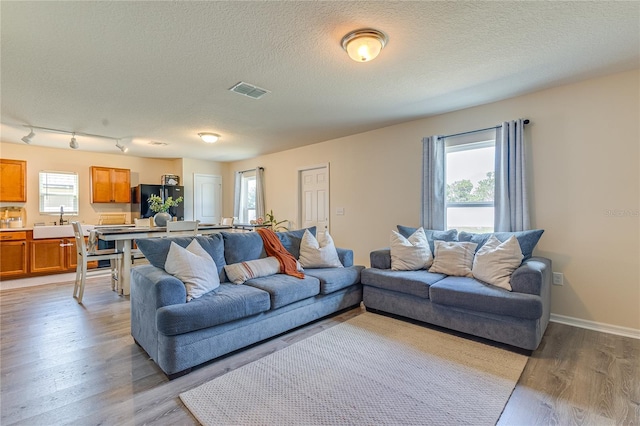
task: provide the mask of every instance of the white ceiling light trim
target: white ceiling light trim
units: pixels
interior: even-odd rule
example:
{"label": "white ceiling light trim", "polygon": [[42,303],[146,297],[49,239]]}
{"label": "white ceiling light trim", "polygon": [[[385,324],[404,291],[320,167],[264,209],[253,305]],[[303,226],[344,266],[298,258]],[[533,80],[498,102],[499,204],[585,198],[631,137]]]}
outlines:
{"label": "white ceiling light trim", "polygon": [[198,133],[198,135],[204,142],[209,143],[213,143],[217,142],[220,138],[219,134],[207,132],[202,132],[204,133]]}
{"label": "white ceiling light trim", "polygon": [[379,30],[368,28],[363,29],[355,30],[345,35],[341,42],[341,46],[346,51],[350,58],[357,62],[367,62],[376,58],[388,42],[388,36]]}

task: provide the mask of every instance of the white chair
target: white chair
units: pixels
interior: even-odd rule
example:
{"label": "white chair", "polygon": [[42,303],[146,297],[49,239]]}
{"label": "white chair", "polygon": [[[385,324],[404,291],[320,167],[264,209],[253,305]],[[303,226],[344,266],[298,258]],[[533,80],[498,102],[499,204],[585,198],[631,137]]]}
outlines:
{"label": "white chair", "polygon": [[234,218],[232,217],[223,217],[221,223],[221,225],[225,225],[232,226],[234,222]]}
{"label": "white chair", "polygon": [[173,221],[167,222],[166,231],[166,236],[169,237],[174,232],[179,232],[184,233],[188,231],[192,231],[188,234],[195,236],[197,235],[198,227],[200,220],[194,221]]}
{"label": "white chair", "polygon": [[88,273],[87,263],[93,261],[110,260],[111,272],[111,278],[112,290],[116,289],[116,281],[119,276],[121,266],[123,258],[123,253],[113,249],[98,250],[92,249],[90,252],[87,247],[80,222],[72,222],[76,244],[77,258],[76,276],[73,297],[77,299],[78,303],[82,303],[82,300]]}
{"label": "white chair", "polygon": [[152,219],[148,218],[134,218],[134,221],[135,227],[150,227],[151,225],[150,220]]}

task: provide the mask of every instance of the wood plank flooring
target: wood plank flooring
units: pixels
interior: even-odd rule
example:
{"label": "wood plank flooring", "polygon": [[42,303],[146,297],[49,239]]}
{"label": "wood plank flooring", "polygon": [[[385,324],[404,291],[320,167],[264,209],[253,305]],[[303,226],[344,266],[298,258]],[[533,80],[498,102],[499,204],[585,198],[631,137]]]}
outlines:
{"label": "wood plank flooring", "polygon": [[[71,297],[73,284],[67,282],[28,288],[7,290],[0,292],[0,425],[45,425],[77,424],[82,425],[197,425],[196,421],[179,400],[180,393],[360,314],[362,310],[356,309],[322,320],[202,366],[185,376],[169,382],[161,371],[133,341],[129,328],[129,299],[111,291],[108,278],[93,278],[88,281],[82,306]],[[640,423],[640,341],[552,323],[548,328],[541,345],[532,355],[499,421],[499,425],[600,424],[632,425]]]}

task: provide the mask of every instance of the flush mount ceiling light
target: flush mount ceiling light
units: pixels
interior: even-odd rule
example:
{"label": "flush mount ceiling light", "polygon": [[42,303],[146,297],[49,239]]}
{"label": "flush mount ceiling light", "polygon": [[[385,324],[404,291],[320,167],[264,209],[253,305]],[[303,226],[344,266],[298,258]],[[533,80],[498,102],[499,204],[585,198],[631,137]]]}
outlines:
{"label": "flush mount ceiling light", "polygon": [[79,147],[79,145],[75,137],[75,133],[72,133],[72,136],[69,144],[70,148],[74,149],[78,149]]}
{"label": "flush mount ceiling light", "polygon": [[27,144],[30,144],[32,139],[35,135],[35,134],[33,131],[33,129],[31,129],[29,134],[21,138],[22,141]]}
{"label": "flush mount ceiling light", "polygon": [[353,31],[345,35],[342,39],[341,44],[342,48],[346,51],[350,58],[357,62],[367,62],[375,59],[388,42],[388,37],[381,31],[369,28],[366,28]]}
{"label": "flush mount ceiling light", "polygon": [[115,146],[119,149],[124,153],[126,153],[128,151],[128,147],[125,146],[120,144],[120,140],[117,140]]}
{"label": "flush mount ceiling light", "polygon": [[221,135],[213,133],[205,132],[203,133],[198,133],[198,135],[204,142],[209,143],[214,143],[218,141]]}

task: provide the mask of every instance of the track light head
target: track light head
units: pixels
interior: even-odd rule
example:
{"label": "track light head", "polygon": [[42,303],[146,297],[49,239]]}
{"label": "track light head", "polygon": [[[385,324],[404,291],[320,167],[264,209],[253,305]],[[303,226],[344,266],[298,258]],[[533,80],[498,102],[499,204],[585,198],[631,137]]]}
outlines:
{"label": "track light head", "polygon": [[21,138],[22,141],[27,144],[30,144],[32,139],[35,135],[35,134],[33,131],[33,129],[31,129],[30,133],[27,135]]}
{"label": "track light head", "polygon": [[79,145],[75,137],[75,133],[73,133],[69,144],[70,148],[74,149],[78,149],[79,147]]}
{"label": "track light head", "polygon": [[120,142],[121,141],[117,140],[115,146],[119,149],[124,153],[126,153],[128,151],[128,147],[125,146],[120,144]]}

